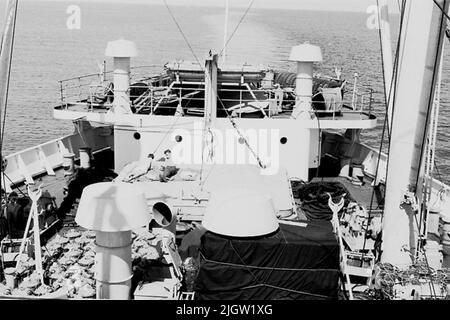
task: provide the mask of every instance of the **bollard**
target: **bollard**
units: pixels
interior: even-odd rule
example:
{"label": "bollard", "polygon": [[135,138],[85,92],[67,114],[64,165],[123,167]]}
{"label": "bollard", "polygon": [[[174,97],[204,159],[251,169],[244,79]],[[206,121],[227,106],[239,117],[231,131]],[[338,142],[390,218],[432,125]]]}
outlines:
{"label": "bollard", "polygon": [[63,164],[64,174],[65,176],[74,174],[75,170],[75,165],[74,161],[75,157],[75,154],[71,153],[68,153],[63,156]]}
{"label": "bollard", "polygon": [[91,148],[87,147],[83,147],[79,149],[80,159],[80,164],[81,168],[83,168],[87,169],[91,167]]}

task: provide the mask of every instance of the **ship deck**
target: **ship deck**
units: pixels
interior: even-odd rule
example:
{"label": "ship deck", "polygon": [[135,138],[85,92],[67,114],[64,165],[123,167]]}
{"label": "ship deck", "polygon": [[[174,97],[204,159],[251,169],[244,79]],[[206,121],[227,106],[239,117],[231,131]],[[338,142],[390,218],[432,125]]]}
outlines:
{"label": "ship deck", "polygon": [[[320,116],[312,119],[313,125],[319,126],[322,128],[373,128],[376,124],[376,116],[370,112],[366,112],[362,110],[354,110],[348,106],[344,106],[340,114],[336,115],[331,111],[329,115],[322,112]],[[92,106],[87,103],[75,103],[73,104],[61,105],[54,107],[54,117],[58,119],[71,120],[79,119],[85,117],[90,121],[107,121],[108,112],[109,108],[105,108],[100,105],[96,106]],[[284,110],[283,112],[270,116],[270,119],[279,120],[283,120],[291,119],[292,111],[290,110]],[[136,114],[136,113],[132,116],[139,117],[150,117],[154,116],[165,117],[172,119],[174,115],[166,115]],[[266,118],[254,117],[250,116],[238,117],[233,117],[234,119],[261,120]],[[186,115],[185,118],[201,119],[203,116],[202,112],[198,115]],[[225,119],[227,118],[218,116],[219,120],[221,118]]]}
{"label": "ship deck", "polygon": [[373,179],[365,176],[362,182],[362,185],[356,185],[351,182],[351,180],[345,177],[323,177],[313,178],[311,182],[338,182],[342,184],[348,191],[353,199],[357,202],[363,206],[368,210],[375,212],[381,212],[384,207],[384,201],[382,189],[385,186],[380,184],[380,185],[376,187],[372,186]]}
{"label": "ship deck", "polygon": [[[373,215],[378,215],[382,214],[383,206],[383,200],[380,196],[381,193],[380,188],[384,188],[383,184],[375,188],[371,185],[372,179],[366,176],[363,181],[363,185],[355,185],[348,179],[344,177],[320,177],[312,179],[311,182],[337,182],[342,183],[349,192],[352,198],[356,200],[360,204],[371,210]],[[36,185],[43,184],[43,189],[48,191],[55,199],[58,206],[60,205],[64,197],[63,191],[67,184],[67,176],[64,175],[64,170],[61,168],[55,171],[55,176],[43,175],[35,179]],[[78,228],[75,223],[75,219],[77,207],[77,201],[64,220],[63,227],[63,231],[73,227]],[[170,188],[170,183],[149,182],[141,184],[145,187],[152,185],[158,187],[163,186],[166,188]],[[450,266],[449,258],[443,260],[443,268],[446,268]],[[297,210],[298,218],[300,221],[305,220],[305,218],[300,215],[301,210]],[[294,190],[295,204],[300,204],[295,192]],[[182,235],[177,236],[177,243],[181,243]],[[429,234],[429,238],[434,240],[435,235]],[[20,189],[23,193],[23,185],[22,187],[16,188],[16,190]],[[292,182],[292,189],[295,190],[294,182]]]}
{"label": "ship deck", "polygon": [[[383,185],[374,188],[371,184],[373,180],[366,176],[363,181],[363,185],[355,185],[348,179],[344,177],[321,177],[313,178],[311,182],[341,182],[349,192],[352,198],[369,210],[374,214],[382,214],[384,200],[382,197],[382,191]],[[64,169],[55,170],[55,176],[43,175],[35,180],[36,185],[42,184],[43,190],[47,190],[55,199],[57,205],[60,205],[64,198],[63,190],[67,185],[67,181],[68,177],[64,175]],[[179,194],[181,188],[194,185],[197,181],[188,181],[184,182],[176,181],[167,183],[155,182],[141,182],[143,188],[152,189],[157,188],[166,193]],[[75,212],[71,211],[67,216],[64,222],[69,225],[74,222]],[[22,185],[14,189],[18,193],[22,192],[26,193]],[[298,204],[298,199],[295,192],[293,195]],[[291,188],[295,189],[294,184],[292,184]],[[288,199],[283,199],[285,204]],[[211,177],[211,183],[215,178]]]}

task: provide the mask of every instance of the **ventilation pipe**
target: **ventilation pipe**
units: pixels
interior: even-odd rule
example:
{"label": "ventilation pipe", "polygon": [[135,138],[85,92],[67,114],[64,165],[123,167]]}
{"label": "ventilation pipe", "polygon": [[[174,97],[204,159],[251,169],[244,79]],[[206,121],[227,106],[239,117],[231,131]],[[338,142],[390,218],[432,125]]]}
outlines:
{"label": "ventilation pipe", "polygon": [[312,102],[313,74],[313,66],[314,62],[322,62],[322,56],[320,47],[306,43],[292,47],[289,59],[289,61],[293,61],[297,62],[297,67],[296,86],[295,90],[296,96],[296,102],[292,116],[297,119],[307,120],[311,119],[310,111],[312,110],[311,106]]}
{"label": "ventilation pipe", "polygon": [[103,182],[87,186],[83,191],[75,220],[77,224],[85,228],[96,232],[96,250],[95,267],[96,289],[97,299],[128,300],[130,296],[132,274],[131,261],[131,230],[144,227],[149,223],[151,216],[148,211],[145,195],[139,187],[125,183]]}
{"label": "ventilation pipe", "polygon": [[137,49],[135,43],[124,39],[117,40],[108,42],[105,52],[105,56],[113,57],[114,69],[114,100],[113,102],[114,112],[123,114],[132,113],[130,106],[129,90],[130,84],[130,58],[137,56]]}
{"label": "ventilation pipe", "polygon": [[160,201],[155,203],[152,207],[153,218],[149,226],[152,230],[158,232],[158,228],[159,229],[167,230],[175,241],[176,232],[177,216],[175,210],[170,205],[165,202]]}

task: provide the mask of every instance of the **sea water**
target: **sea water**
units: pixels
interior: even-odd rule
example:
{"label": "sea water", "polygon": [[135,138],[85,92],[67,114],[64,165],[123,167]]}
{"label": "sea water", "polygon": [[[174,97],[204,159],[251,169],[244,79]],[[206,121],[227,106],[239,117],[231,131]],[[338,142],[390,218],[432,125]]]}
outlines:
{"label": "sea water", "polygon": [[[132,66],[160,64],[175,60],[203,60],[210,49],[220,53],[223,46],[224,18],[224,8],[172,6],[172,11],[182,32],[177,27],[165,6],[156,5],[51,1],[20,1],[18,13],[4,145],[3,150],[7,154],[74,132],[72,122],[52,119],[52,109],[59,103],[60,95],[58,80],[99,72],[98,64],[105,59],[111,68],[112,60],[103,56],[107,42],[121,37],[136,42],[140,55],[132,60]],[[377,128],[363,133],[363,141],[373,146],[379,146],[385,110],[379,38],[377,29],[368,27],[369,14],[363,13],[260,9],[251,9],[234,34],[226,50],[228,63],[248,63],[295,71],[295,65],[288,60],[291,47],[307,41],[321,47],[324,61],[316,66],[316,71],[324,75],[333,75],[335,66],[341,68],[343,77],[353,82],[354,72],[359,74],[359,82],[370,86],[375,90],[373,110],[379,119]],[[446,48],[437,154],[437,163],[442,181],[449,183],[450,179],[449,121],[450,117],[449,98],[450,69],[448,49]],[[244,13],[245,8],[231,8],[227,34],[230,36]],[[74,4],[80,9],[79,28],[71,26],[69,19],[73,12],[69,7]],[[395,43],[398,18],[394,15],[392,36]],[[0,20],[3,26],[4,6],[2,2]],[[192,53],[184,38],[185,36],[194,52]]]}

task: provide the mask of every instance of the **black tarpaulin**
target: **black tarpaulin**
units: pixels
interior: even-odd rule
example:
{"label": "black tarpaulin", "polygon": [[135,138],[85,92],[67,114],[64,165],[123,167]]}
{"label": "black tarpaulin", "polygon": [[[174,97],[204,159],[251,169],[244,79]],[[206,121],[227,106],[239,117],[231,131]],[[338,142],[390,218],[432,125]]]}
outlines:
{"label": "black tarpaulin", "polygon": [[338,203],[343,195],[345,194],[344,203],[344,209],[352,201],[354,201],[349,192],[342,183],[333,181],[327,182],[317,181],[301,185],[297,189],[298,198],[301,200],[301,208],[308,220],[325,220],[329,221],[332,220],[333,213],[328,204],[329,198],[330,194],[334,203]]}
{"label": "black tarpaulin", "polygon": [[278,231],[272,235],[255,238],[231,238],[208,232],[202,236],[200,251],[200,269],[196,282],[196,297],[201,300],[218,299],[268,300],[283,299],[337,299],[338,291],[339,265],[339,247],[329,221],[304,222],[303,226],[295,225],[289,225],[281,223]]}

